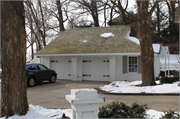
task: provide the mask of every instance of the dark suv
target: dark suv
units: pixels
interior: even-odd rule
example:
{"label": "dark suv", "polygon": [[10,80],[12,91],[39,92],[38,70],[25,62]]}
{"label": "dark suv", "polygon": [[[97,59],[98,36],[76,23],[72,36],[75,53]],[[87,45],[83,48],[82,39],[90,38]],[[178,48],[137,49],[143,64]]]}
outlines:
{"label": "dark suv", "polygon": [[27,63],[26,68],[27,84],[28,86],[33,87],[35,83],[39,83],[45,80],[47,80],[52,83],[54,83],[55,82],[57,77],[57,73],[53,70],[48,69],[47,67],[42,64],[28,64]]}

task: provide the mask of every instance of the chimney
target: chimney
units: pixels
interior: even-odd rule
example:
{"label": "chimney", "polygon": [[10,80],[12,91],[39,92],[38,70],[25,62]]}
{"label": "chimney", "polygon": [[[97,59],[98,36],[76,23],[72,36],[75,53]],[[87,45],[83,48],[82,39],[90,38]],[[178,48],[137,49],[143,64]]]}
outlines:
{"label": "chimney", "polygon": [[138,20],[137,22],[138,16],[137,15],[133,15],[133,17],[131,17],[130,24],[131,29],[129,30],[131,30],[130,35],[131,36],[138,38]]}

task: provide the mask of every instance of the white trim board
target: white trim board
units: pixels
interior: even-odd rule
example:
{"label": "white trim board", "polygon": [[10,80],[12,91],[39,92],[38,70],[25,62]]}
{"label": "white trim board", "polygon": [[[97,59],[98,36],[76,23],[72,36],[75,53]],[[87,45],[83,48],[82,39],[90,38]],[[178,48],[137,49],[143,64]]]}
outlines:
{"label": "white trim board", "polygon": [[137,55],[135,56],[140,55],[140,52],[133,52],[135,53],[131,52],[133,53],[88,53],[74,54],[36,54],[36,56],[105,56],[118,55],[134,55],[132,56]]}

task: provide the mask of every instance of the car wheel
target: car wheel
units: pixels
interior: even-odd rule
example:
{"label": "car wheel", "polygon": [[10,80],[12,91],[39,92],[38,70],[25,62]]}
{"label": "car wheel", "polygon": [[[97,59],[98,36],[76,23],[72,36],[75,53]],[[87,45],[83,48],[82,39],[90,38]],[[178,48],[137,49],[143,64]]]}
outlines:
{"label": "car wheel", "polygon": [[30,78],[28,82],[28,86],[33,87],[35,84],[35,80],[32,76],[32,78]]}
{"label": "car wheel", "polygon": [[50,78],[49,82],[52,83],[54,83],[56,80],[55,74],[54,76],[53,74]]}

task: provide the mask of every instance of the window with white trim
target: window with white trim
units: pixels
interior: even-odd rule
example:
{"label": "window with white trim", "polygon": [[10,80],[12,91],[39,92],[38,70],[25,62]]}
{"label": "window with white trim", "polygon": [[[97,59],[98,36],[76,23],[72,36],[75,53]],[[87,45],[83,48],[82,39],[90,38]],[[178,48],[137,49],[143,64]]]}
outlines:
{"label": "window with white trim", "polygon": [[138,61],[136,56],[129,56],[129,72],[137,72],[137,69]]}

